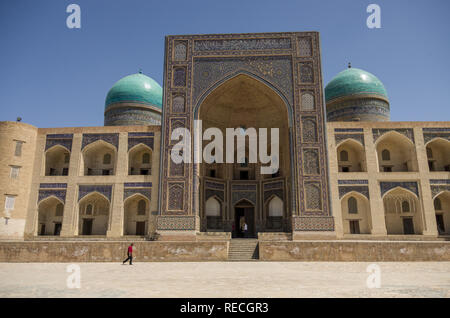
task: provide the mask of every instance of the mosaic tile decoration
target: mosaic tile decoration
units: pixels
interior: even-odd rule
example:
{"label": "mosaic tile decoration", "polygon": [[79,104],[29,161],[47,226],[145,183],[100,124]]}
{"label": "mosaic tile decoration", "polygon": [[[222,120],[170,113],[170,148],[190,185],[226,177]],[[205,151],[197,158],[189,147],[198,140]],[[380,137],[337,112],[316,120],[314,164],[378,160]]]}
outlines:
{"label": "mosaic tile decoration", "polygon": [[341,198],[348,193],[354,191],[362,194],[368,198],[369,199],[370,199],[368,186],[339,186],[339,198]]}
{"label": "mosaic tile decoration", "polygon": [[79,185],[79,191],[78,202],[84,197],[89,194],[93,192],[97,192],[104,195],[111,203],[112,189],[112,185]]}
{"label": "mosaic tile decoration", "polygon": [[267,38],[263,39],[234,39],[226,40],[228,39],[208,40],[194,40],[194,51],[212,51],[235,50],[262,50],[285,49],[291,49],[291,42],[290,38],[276,38],[270,39]]}
{"label": "mosaic tile decoration", "polygon": [[54,196],[59,199],[64,203],[65,203],[66,195],[66,190],[48,189],[44,189],[46,190],[39,190],[38,195],[38,203],[47,198],[51,196]]}
{"label": "mosaic tile decoration", "polygon": [[334,217],[304,217],[294,216],[293,219],[293,223],[294,231],[334,231]]}
{"label": "mosaic tile decoration", "polygon": [[114,146],[118,149],[119,135],[118,133],[102,133],[98,134],[83,134],[82,145],[82,149],[83,149],[88,145],[98,140],[102,140]]}
{"label": "mosaic tile decoration", "polygon": [[46,137],[45,151],[56,145],[60,145],[64,147],[70,152],[72,150],[73,134],[47,134]]}
{"label": "mosaic tile decoration", "polygon": [[335,143],[338,144],[342,141],[348,139],[352,139],[358,142],[364,146],[365,144],[364,139],[364,135],[362,134],[335,134]]}
{"label": "mosaic tile decoration", "polygon": [[368,184],[368,180],[338,180],[338,184],[344,184],[342,185],[349,184]]}
{"label": "mosaic tile decoration", "polygon": [[158,216],[157,221],[157,226],[158,230],[170,230],[174,231],[179,230],[195,230],[195,217],[193,216]]}
{"label": "mosaic tile decoration", "polygon": [[147,146],[151,149],[153,150],[154,148],[154,138],[152,137],[140,137],[142,136],[134,137],[129,135],[128,138],[128,150],[139,144],[143,144]]}
{"label": "mosaic tile decoration", "polygon": [[449,191],[450,193],[450,185],[431,185],[430,188],[431,188],[432,198],[434,199],[440,192],[445,191]]}
{"label": "mosaic tile decoration", "polygon": [[430,183],[433,184],[450,184],[450,179],[430,179]]}
{"label": "mosaic tile decoration", "polygon": [[383,197],[386,192],[394,188],[399,187],[406,189],[414,193],[419,197],[419,193],[418,186],[417,182],[380,182],[380,186],[381,196]]}
{"label": "mosaic tile decoration", "polygon": [[128,188],[129,187],[152,187],[152,182],[136,182],[134,183],[124,183],[124,187]]}
{"label": "mosaic tile decoration", "polygon": [[415,143],[414,138],[414,133],[412,128],[401,128],[393,129],[395,128],[389,129],[379,129],[373,128],[372,130],[374,141],[374,142],[380,137],[386,133],[391,131],[395,131],[405,136],[409,139],[414,143]]}
{"label": "mosaic tile decoration", "polygon": [[432,140],[436,138],[442,138],[442,139],[450,141],[450,128],[422,128],[424,139],[425,144]]}
{"label": "mosaic tile decoration", "polygon": [[125,188],[124,190],[124,194],[123,199],[124,201],[131,196],[132,196],[135,194],[140,194],[147,198],[149,199],[147,200],[151,200],[151,188]]}
{"label": "mosaic tile decoration", "polygon": [[67,183],[40,183],[39,189],[52,189],[63,188],[67,188]]}
{"label": "mosaic tile decoration", "polygon": [[335,128],[334,131],[339,133],[342,132],[361,132],[361,133],[365,130],[362,128]]}

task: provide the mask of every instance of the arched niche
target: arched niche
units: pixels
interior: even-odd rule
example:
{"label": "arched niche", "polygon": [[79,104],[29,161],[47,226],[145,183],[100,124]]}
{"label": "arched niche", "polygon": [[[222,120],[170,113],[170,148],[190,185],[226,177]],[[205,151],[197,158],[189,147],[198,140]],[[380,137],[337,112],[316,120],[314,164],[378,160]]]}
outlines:
{"label": "arched niche", "polygon": [[284,205],[283,200],[276,195],[274,195],[266,202],[266,229],[269,230],[281,231],[283,228]]}
{"label": "arched niche", "polygon": [[427,157],[429,170],[430,172],[435,171],[450,171],[450,141],[440,138],[436,138],[427,143],[426,146]]}
{"label": "arched niche", "polygon": [[151,172],[152,160],[152,152],[151,148],[146,145],[142,144],[138,144],[131,149],[128,154],[128,175],[151,175],[152,171]]}
{"label": "arched niche", "polygon": [[79,208],[78,219],[78,235],[105,235],[108,229],[110,212],[110,203],[108,199],[103,195],[97,192],[92,192],[81,199],[78,204]]}
{"label": "arched niche", "polygon": [[148,231],[148,223],[149,217],[150,201],[144,196],[140,194],[136,194],[124,200],[124,223],[123,221],[124,229],[124,235],[135,235],[144,236]]}
{"label": "arched niche", "polygon": [[352,139],[348,139],[339,144],[337,148],[337,156],[338,160],[339,172],[363,172],[367,171],[366,165],[366,161],[365,150],[362,144]]}
{"label": "arched niche", "polygon": [[418,171],[417,159],[414,145],[410,139],[403,135],[395,131],[391,131],[386,133],[377,140],[376,145],[378,163],[380,172],[401,172]]}
{"label": "arched niche", "polygon": [[68,175],[70,160],[70,151],[66,148],[60,145],[55,145],[47,150],[45,153],[45,176],[63,176]]}
{"label": "arched niche", "polygon": [[383,197],[383,201],[386,227],[388,235],[392,234],[397,235],[403,235],[422,234],[423,230],[423,218],[421,204],[418,197],[412,192],[403,188],[397,187],[385,193]]}
{"label": "arched niche", "polygon": [[86,146],[82,151],[82,158],[80,167],[82,175],[88,176],[111,175],[115,175],[116,157],[117,152],[115,147],[109,143],[102,140],[98,140]]}
{"label": "arched niche", "polygon": [[213,196],[206,200],[205,205],[205,211],[204,211],[206,218],[207,229],[210,230],[214,230],[221,229],[222,227],[222,222],[221,203],[217,198]]}
{"label": "arched niche", "polygon": [[357,192],[353,191],[348,193],[341,198],[341,214],[344,234],[370,234],[372,229],[370,203],[367,197]]}
{"label": "arched niche", "polygon": [[450,191],[443,191],[436,196],[433,201],[435,211],[437,227],[439,235],[450,235]]}
{"label": "arched niche", "polygon": [[38,207],[37,235],[41,236],[46,235],[50,235],[59,236],[62,228],[62,224],[64,211],[64,202],[53,196],[51,196],[39,202]]}

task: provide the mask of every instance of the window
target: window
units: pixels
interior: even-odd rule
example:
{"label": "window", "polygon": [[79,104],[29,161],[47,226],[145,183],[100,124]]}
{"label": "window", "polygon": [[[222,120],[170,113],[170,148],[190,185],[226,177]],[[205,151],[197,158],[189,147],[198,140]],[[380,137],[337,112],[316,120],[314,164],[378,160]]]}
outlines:
{"label": "window", "polygon": [[103,164],[111,164],[111,155],[109,154],[105,154],[103,158]]}
{"label": "window", "polygon": [[434,166],[434,162],[430,160],[428,162],[429,171],[435,171]]}
{"label": "window", "polygon": [[345,150],[344,150],[340,152],[340,161],[348,161],[348,152]]}
{"label": "window", "polygon": [[433,158],[433,156],[432,149],[428,147],[426,148],[427,156],[429,159]]}
{"label": "window", "polygon": [[434,206],[435,210],[442,210],[441,200],[438,198],[437,197],[434,201]]}
{"label": "window", "polygon": [[384,172],[392,172],[392,167],[388,166],[384,166],[383,169]]}
{"label": "window", "polygon": [[63,176],[67,176],[68,174],[68,168],[63,168],[62,173]]}
{"label": "window", "polygon": [[209,175],[211,178],[215,178],[216,176],[216,170],[214,169],[212,169],[209,171]]}
{"label": "window", "polygon": [[143,175],[149,175],[149,169],[140,169],[140,174]]}
{"label": "window", "polygon": [[19,177],[19,173],[20,167],[16,166],[11,166],[10,177],[13,179],[17,179]]}
{"label": "window", "polygon": [[349,167],[347,166],[343,166],[342,168],[342,172],[349,172]]}
{"label": "window", "polygon": [[5,210],[14,210],[15,198],[15,196],[6,196],[5,205]]}
{"label": "window", "polygon": [[354,197],[350,197],[348,200],[348,213],[353,214],[357,214],[357,201]]}
{"label": "window", "polygon": [[142,163],[145,164],[149,164],[150,162],[150,154],[148,153],[144,153],[142,157]]}
{"label": "window", "polygon": [[58,203],[60,204],[57,204],[55,214],[55,216],[63,216],[63,211],[64,207],[62,203]]}
{"label": "window", "polygon": [[382,160],[385,161],[389,161],[390,159],[390,154],[389,150],[385,149],[382,152]]}
{"label": "window", "polygon": [[93,206],[90,204],[88,205],[87,205],[85,214],[88,215],[92,215],[93,210]]}
{"label": "window", "polygon": [[110,170],[108,169],[103,169],[102,171],[102,175],[110,175]]}
{"label": "window", "polygon": [[402,212],[410,212],[410,205],[408,201],[403,201],[402,204]]}
{"label": "window", "polygon": [[15,157],[16,156],[20,157],[22,153],[22,144],[25,142],[21,141],[17,141],[16,139],[15,153]]}
{"label": "window", "polygon": [[137,214],[140,215],[145,215],[146,209],[146,204],[145,200],[140,200],[138,203],[138,209]]}
{"label": "window", "polygon": [[64,156],[64,163],[69,163],[70,159],[70,154],[69,153],[65,153]]}

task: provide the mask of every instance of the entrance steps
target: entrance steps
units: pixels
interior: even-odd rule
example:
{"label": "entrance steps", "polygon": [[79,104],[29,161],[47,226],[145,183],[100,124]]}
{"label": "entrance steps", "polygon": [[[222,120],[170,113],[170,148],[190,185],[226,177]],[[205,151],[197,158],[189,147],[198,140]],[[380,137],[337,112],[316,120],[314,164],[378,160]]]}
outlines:
{"label": "entrance steps", "polygon": [[258,239],[231,239],[229,244],[228,259],[230,261],[254,261],[259,259],[258,246]]}

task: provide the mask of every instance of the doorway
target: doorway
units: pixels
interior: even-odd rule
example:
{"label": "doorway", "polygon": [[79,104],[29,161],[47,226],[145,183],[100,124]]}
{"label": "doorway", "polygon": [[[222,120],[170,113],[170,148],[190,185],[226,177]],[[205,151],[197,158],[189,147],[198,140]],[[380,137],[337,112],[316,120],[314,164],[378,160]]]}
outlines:
{"label": "doorway", "polygon": [[81,235],[91,235],[92,233],[92,231],[93,219],[83,219],[83,225],[82,232],[83,234]]}
{"label": "doorway", "polygon": [[403,226],[404,234],[407,235],[411,234],[415,234],[414,232],[414,228],[413,219],[411,218],[403,218]]}
{"label": "doorway", "polygon": [[60,223],[55,223],[54,228],[54,235],[56,236],[60,235],[61,230],[62,226],[62,224]]}
{"label": "doorway", "polygon": [[[233,236],[239,238],[255,238],[254,213],[254,206],[242,206],[240,205],[235,207],[234,231]],[[246,234],[243,230],[244,224],[247,224],[247,229]]]}
{"label": "doorway", "polygon": [[141,235],[141,236],[145,235],[145,223],[147,222],[136,222],[136,235]]}
{"label": "doorway", "polygon": [[445,233],[446,229],[445,228],[443,214],[436,214],[436,220],[438,232],[438,234],[442,234]]}

